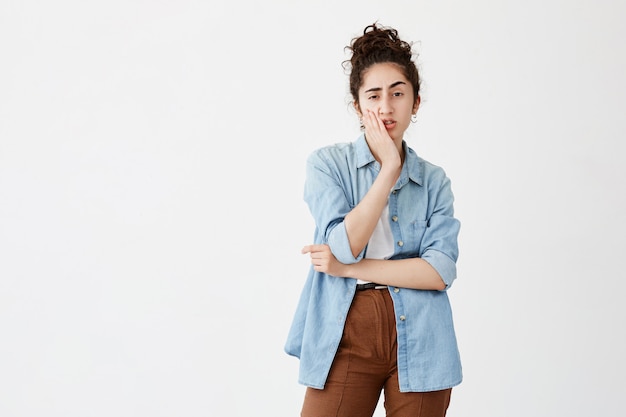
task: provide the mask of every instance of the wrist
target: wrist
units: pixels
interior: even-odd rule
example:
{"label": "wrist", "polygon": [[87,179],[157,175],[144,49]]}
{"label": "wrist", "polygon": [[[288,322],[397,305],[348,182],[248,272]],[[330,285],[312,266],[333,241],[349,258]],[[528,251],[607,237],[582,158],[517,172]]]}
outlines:
{"label": "wrist", "polygon": [[341,275],[342,276],[346,278],[357,278],[356,269],[357,264],[358,266],[358,261],[357,263],[351,264],[343,264],[342,268]]}
{"label": "wrist", "polygon": [[393,186],[397,180],[400,174],[401,170],[401,165],[387,164],[381,166],[378,176],[378,178],[385,179]]}

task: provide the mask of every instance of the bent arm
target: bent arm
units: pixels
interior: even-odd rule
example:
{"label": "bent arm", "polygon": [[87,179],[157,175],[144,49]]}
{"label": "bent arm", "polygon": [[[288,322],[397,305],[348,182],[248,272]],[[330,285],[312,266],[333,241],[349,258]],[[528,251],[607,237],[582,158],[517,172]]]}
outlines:
{"label": "bent arm", "polygon": [[313,266],[316,271],[337,277],[359,279],[385,285],[406,288],[425,290],[445,290],[448,286],[434,267],[428,262],[421,258],[410,258],[395,260],[363,259],[356,263],[344,264],[338,261],[331,251],[329,246],[324,244],[306,245],[302,250],[302,254],[309,254]]}
{"label": "bent arm", "polygon": [[331,152],[325,148],[310,155],[307,161],[307,172],[304,193],[304,197],[315,220],[317,237],[315,242],[328,244],[337,258],[345,264],[358,262],[364,255],[364,250],[367,245],[375,227],[388,200],[389,194],[396,182],[402,165],[384,164],[362,199],[356,198],[358,184],[351,182],[359,176],[356,162],[350,159],[346,165],[345,156],[340,152]]}
{"label": "bent arm", "polygon": [[345,217],[344,222],[351,250],[355,258],[365,247],[368,243],[383,210],[387,203],[390,191],[395,184],[399,174],[399,168],[387,168],[384,165],[370,188],[364,197]]}
{"label": "bent arm", "polygon": [[399,177],[402,166],[401,150],[391,138],[378,114],[368,110],[363,115],[363,121],[366,131],[367,142],[372,153],[380,163],[380,170],[372,185],[364,197],[344,219],[345,226],[352,253],[355,257],[366,247],[384,208],[387,204],[389,193]]}

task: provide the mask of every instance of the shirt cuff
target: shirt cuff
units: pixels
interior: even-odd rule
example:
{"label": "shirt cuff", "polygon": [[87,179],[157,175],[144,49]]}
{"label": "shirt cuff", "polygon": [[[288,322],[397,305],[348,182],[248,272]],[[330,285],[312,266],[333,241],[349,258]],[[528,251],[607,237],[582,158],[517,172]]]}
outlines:
{"label": "shirt cuff", "polygon": [[332,229],[328,235],[327,241],[332,253],[339,262],[343,264],[353,264],[358,262],[363,258],[364,250],[359,253],[357,257],[353,257],[344,222],[339,223]]}
{"label": "shirt cuff", "polygon": [[451,286],[456,277],[456,263],[448,256],[442,252],[436,250],[430,249],[423,254],[421,258],[430,264],[439,274],[446,286],[446,291]]}

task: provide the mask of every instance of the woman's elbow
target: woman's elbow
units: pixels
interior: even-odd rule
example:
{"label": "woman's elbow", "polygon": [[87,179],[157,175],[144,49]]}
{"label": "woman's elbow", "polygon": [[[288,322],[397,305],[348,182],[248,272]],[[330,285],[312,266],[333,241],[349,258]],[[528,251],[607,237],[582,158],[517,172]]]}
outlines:
{"label": "woman's elbow", "polygon": [[447,284],[443,281],[444,280],[440,278],[436,280],[434,289],[438,291],[443,291],[447,289]]}

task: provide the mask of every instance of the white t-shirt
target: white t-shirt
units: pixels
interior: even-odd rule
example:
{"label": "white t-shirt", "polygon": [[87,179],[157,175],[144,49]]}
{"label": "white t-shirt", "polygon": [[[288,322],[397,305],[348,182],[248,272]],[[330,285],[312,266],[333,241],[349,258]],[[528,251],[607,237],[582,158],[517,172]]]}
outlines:
{"label": "white t-shirt", "polygon": [[[394,246],[393,237],[389,221],[389,208],[388,203],[384,208],[372,234],[368,243],[365,255],[365,258],[374,259],[387,259],[393,255],[394,251]],[[357,280],[357,284],[362,284],[370,281]]]}

